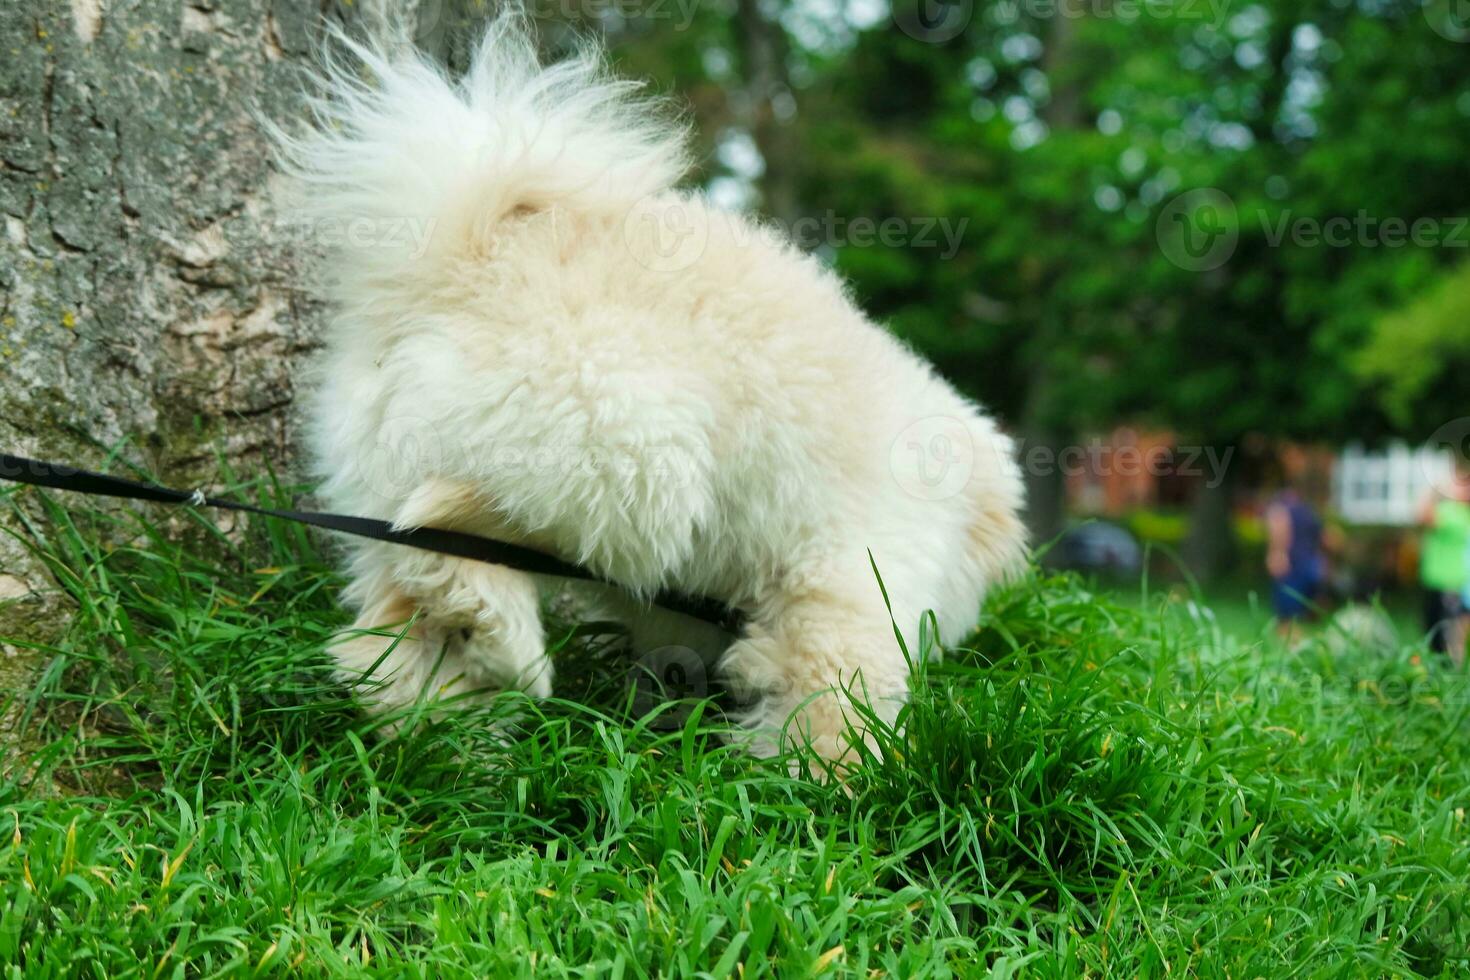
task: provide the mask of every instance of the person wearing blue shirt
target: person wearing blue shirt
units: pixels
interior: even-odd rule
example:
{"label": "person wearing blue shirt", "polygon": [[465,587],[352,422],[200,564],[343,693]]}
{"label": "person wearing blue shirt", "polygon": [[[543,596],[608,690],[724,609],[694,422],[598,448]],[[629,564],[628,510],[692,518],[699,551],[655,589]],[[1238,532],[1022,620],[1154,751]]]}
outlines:
{"label": "person wearing blue shirt", "polygon": [[1272,580],[1272,605],[1278,621],[1278,630],[1285,638],[1293,635],[1295,623],[1311,616],[1327,577],[1327,561],[1323,543],[1324,537],[1323,523],[1314,509],[1295,488],[1289,488],[1278,494],[1267,508],[1268,551],[1266,565]]}

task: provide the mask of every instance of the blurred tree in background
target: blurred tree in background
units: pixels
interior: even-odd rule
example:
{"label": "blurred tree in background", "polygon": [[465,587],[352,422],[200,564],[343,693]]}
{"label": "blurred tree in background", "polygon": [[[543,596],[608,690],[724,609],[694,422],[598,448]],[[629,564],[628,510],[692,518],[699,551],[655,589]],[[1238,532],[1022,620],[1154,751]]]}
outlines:
{"label": "blurred tree in background", "polygon": [[[1228,448],[1253,435],[1311,441],[1424,437],[1465,411],[1470,341],[1470,32],[1443,3],[1325,0],[982,3],[743,0],[663,8],[652,1],[582,9],[582,25],[606,33],[621,67],[689,100],[708,155],[701,179],[718,197],[821,232],[801,239],[836,265],[868,309],[999,414],[1030,450],[1056,448],[1125,420],[1168,427],[1185,443]],[[1229,483],[1197,495],[1187,556],[1199,571],[1212,572],[1229,560]],[[1043,541],[1062,529],[1061,473],[1031,455],[1032,527]],[[889,238],[856,235],[858,219],[900,219]],[[953,248],[930,222],[960,233]]]}
{"label": "blurred tree in background", "polygon": [[1435,419],[1448,420],[1458,418],[1465,409],[1466,378],[1470,378],[1470,291],[1470,260],[1436,280],[1402,310],[1382,315],[1373,325],[1371,336],[1363,348],[1358,362],[1362,375],[1380,391],[1382,401],[1393,421],[1412,427]]}

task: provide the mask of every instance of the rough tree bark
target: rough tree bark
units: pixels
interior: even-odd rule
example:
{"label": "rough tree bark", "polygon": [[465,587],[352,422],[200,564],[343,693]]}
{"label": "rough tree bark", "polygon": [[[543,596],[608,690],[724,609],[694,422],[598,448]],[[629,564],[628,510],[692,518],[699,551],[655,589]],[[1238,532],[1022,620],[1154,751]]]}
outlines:
{"label": "rough tree bark", "polygon": [[[354,23],[383,13],[381,5],[309,0],[33,0],[0,5],[0,444],[19,454],[98,464],[110,450],[177,483],[209,479],[219,454],[249,470],[268,462],[289,473],[292,445],[291,413],[300,358],[316,344],[319,314],[298,292],[300,257],[311,236],[272,209],[270,159],[257,115],[291,119],[315,35],[327,16]],[[45,637],[66,615],[58,591],[10,534],[0,534],[0,637]],[[22,688],[30,665],[15,646],[0,646],[0,691]],[[437,36],[438,0],[393,5],[426,34]],[[0,530],[15,527],[8,508],[0,504]],[[21,493],[12,500],[29,510],[34,497]]]}

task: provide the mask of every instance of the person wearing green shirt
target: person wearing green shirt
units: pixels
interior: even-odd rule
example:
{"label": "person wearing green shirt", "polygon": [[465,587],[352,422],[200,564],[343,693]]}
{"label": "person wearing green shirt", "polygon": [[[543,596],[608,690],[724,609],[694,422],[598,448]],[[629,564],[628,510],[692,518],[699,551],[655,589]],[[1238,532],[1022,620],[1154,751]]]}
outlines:
{"label": "person wearing green shirt", "polygon": [[1463,665],[1470,624],[1465,598],[1470,582],[1470,467],[1462,457],[1457,462],[1452,480],[1427,498],[1421,510],[1420,522],[1424,527],[1420,572],[1425,594],[1425,617],[1433,650],[1447,654],[1456,666]]}

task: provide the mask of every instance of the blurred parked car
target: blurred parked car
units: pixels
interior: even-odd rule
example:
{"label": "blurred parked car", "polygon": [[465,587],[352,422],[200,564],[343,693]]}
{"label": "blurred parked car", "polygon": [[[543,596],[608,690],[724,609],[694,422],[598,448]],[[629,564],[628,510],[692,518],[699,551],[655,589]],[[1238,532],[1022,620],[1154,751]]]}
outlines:
{"label": "blurred parked car", "polygon": [[1047,556],[1048,563],[1064,569],[1124,576],[1136,575],[1142,570],[1142,550],[1136,538],[1127,530],[1119,525],[1103,521],[1093,521],[1070,529],[1063,534]]}

